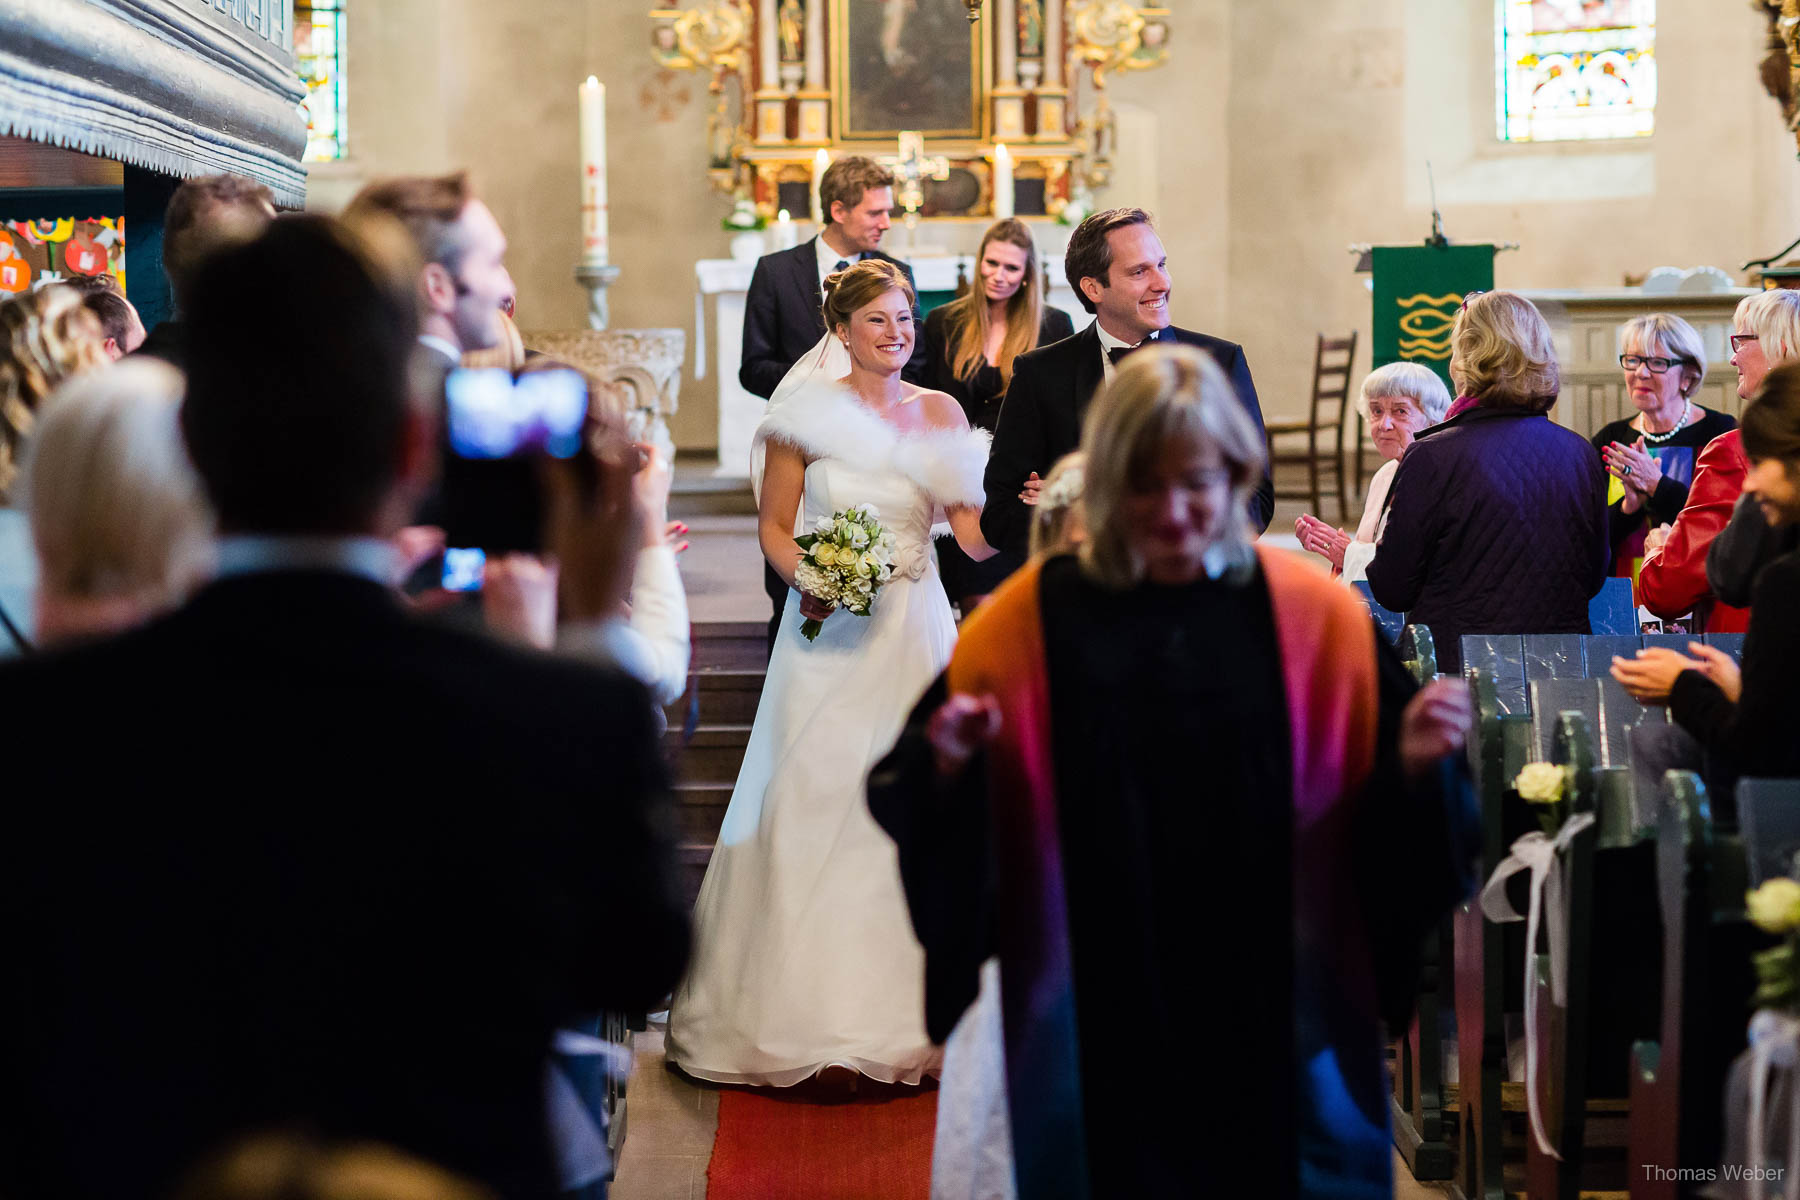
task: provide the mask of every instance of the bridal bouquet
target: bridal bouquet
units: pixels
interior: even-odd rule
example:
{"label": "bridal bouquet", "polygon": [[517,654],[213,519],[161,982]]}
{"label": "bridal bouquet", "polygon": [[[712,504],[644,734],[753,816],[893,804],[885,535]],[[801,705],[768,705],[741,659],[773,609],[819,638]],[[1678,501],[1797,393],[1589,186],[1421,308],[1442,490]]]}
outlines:
{"label": "bridal bouquet", "polygon": [[[813,531],[794,539],[804,552],[796,570],[795,585],[805,593],[827,603],[839,605],[860,616],[869,615],[876,590],[891,578],[894,536],[880,525],[877,508],[866,503],[818,520]],[[822,627],[821,619],[807,618],[800,631],[810,641],[816,638]]]}

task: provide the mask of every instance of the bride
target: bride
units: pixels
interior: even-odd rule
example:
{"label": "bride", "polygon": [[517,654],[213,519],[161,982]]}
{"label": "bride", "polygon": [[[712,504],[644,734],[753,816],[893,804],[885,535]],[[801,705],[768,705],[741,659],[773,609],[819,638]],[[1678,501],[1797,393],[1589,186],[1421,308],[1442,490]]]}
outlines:
{"label": "bride", "polygon": [[994,554],[978,530],[988,436],[971,428],[954,398],[905,383],[899,375],[914,346],[913,293],[901,269],[883,260],[866,260],[828,278],[824,284],[826,336],[784,379],[755,435],[761,549],[791,588],[801,551],[793,539],[796,513],[804,499],[804,526],[857,505],[872,504],[895,541],[892,579],[879,590],[869,616],[832,613],[814,642],[800,636],[802,620],[830,611],[817,598],[790,592],[745,756],[696,905],[694,956],[670,1010],[668,1059],[692,1076],[721,1083],[790,1086],[836,1065],[885,1082],[916,1083],[940,1066],[923,1020],[923,954],[910,925],[893,843],[868,814],[864,788],[869,769],[894,743],[914,700],[947,665],[957,633],[930,550],[934,510],[942,507],[960,546],[977,562]]}

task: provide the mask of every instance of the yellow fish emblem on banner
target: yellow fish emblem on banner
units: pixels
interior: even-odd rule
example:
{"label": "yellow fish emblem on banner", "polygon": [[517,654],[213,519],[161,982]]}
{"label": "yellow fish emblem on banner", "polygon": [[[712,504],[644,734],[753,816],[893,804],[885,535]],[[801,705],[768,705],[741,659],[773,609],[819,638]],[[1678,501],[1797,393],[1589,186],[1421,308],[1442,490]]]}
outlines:
{"label": "yellow fish emblem on banner", "polygon": [[1461,296],[1454,294],[1436,296],[1420,293],[1409,297],[1398,298],[1396,302],[1404,312],[1400,319],[1398,348],[1405,357],[1444,360],[1451,358],[1450,337]]}

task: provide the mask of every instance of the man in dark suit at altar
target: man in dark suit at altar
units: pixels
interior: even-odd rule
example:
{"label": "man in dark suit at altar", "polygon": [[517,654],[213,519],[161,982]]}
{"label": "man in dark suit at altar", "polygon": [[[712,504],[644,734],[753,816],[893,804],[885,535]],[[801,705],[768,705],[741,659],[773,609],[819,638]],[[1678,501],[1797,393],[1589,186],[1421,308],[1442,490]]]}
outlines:
{"label": "man in dark suit at altar", "polygon": [[[1030,504],[1035,500],[1037,481],[1059,458],[1077,448],[1088,403],[1102,384],[1111,381],[1117,361],[1141,346],[1172,341],[1201,348],[1217,362],[1261,435],[1263,420],[1255,386],[1241,345],[1171,326],[1168,306],[1172,285],[1164,248],[1146,211],[1121,207],[1086,217],[1072,234],[1063,259],[1067,278],[1094,322],[1071,337],[1019,357],[996,430],[984,483],[986,498],[981,524],[989,544],[1021,557],[1026,551]],[[1267,528],[1273,512],[1273,487],[1266,471],[1249,500],[1252,529],[1258,535]]]}
{"label": "man in dark suit at altar", "polygon": [[[768,399],[793,365],[818,344],[826,332],[821,312],[823,279],[859,261],[874,257],[897,265],[912,283],[911,267],[879,250],[894,203],[894,176],[888,168],[863,156],[847,156],[834,161],[820,178],[820,205],[825,223],[819,235],[793,248],[766,255],[757,261],[746,300],[739,381],[747,392]],[[765,562],[765,590],[774,605],[768,635],[771,651],[789,588]],[[915,348],[901,375],[909,382],[922,383],[926,367],[921,326],[915,310]]]}
{"label": "man in dark suit at altar", "polygon": [[[623,675],[415,620],[393,591],[394,535],[435,463],[434,413],[417,376],[416,266],[387,261],[405,234],[360,235],[346,222],[296,215],[202,264],[185,314],[192,337],[182,432],[219,522],[217,578],[171,615],[117,637],[23,660],[0,669],[0,726],[7,738],[12,821],[0,850],[0,939],[11,974],[0,996],[0,1195],[79,1199],[166,1196],[195,1163],[270,1128],[399,1147],[518,1200],[550,1200],[559,1190],[545,1112],[545,1066],[555,1028],[583,1012],[654,1007],[683,971],[689,931],[665,821],[666,783],[647,695]],[[604,537],[558,538],[570,620],[609,606]],[[629,484],[596,461],[569,466],[611,501]],[[305,327],[306,353],[271,351],[267,330]],[[597,522],[572,486],[564,510]]]}

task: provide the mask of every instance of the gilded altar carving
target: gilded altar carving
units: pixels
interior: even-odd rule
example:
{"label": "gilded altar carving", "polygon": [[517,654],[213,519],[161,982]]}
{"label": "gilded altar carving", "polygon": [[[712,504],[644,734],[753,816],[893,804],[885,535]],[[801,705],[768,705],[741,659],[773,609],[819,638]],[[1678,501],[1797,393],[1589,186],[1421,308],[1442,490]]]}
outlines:
{"label": "gilded altar carving", "polygon": [[923,135],[930,156],[950,166],[921,199],[924,216],[974,216],[992,212],[995,142],[1008,143],[1021,215],[1058,215],[1073,197],[1110,177],[1115,122],[1105,93],[1109,78],[1119,72],[1153,68],[1168,60],[1169,9],[1126,0],[969,0],[965,7],[868,0],[691,0],[691,6],[652,9],[652,53],[665,68],[707,72],[717,102],[708,131],[708,155],[711,180],[728,195],[749,195],[765,218],[782,209],[804,214],[814,155],[820,148],[896,160],[900,136]]}
{"label": "gilded altar carving", "polygon": [[1800,0],[1758,0],[1768,22],[1767,52],[1760,64],[1760,74],[1765,88],[1780,105],[1789,130],[1796,134],[1797,147],[1800,147]]}

